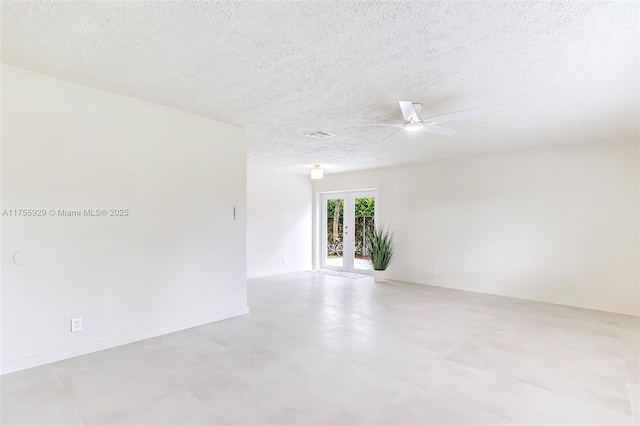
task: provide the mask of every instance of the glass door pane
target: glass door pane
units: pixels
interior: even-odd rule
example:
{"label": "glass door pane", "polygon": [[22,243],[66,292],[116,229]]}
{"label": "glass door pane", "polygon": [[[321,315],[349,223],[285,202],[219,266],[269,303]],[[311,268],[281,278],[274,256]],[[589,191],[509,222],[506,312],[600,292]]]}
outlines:
{"label": "glass door pane", "polygon": [[326,226],[326,236],[325,265],[332,267],[344,267],[344,249],[345,245],[344,236],[344,198],[337,198],[335,199],[327,199],[325,204],[327,221]]}
{"label": "glass door pane", "polygon": [[354,200],[354,217],[355,221],[354,226],[354,263],[353,265],[354,269],[367,270],[372,270],[368,248],[368,240],[374,228],[375,214],[375,197],[356,197]]}

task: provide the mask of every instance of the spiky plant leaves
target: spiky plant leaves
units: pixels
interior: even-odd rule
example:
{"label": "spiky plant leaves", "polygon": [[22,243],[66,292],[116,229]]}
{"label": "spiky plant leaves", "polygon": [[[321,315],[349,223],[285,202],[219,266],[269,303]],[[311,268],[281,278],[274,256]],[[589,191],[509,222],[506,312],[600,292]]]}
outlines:
{"label": "spiky plant leaves", "polygon": [[382,225],[380,226],[376,226],[369,236],[368,241],[367,248],[371,258],[370,261],[374,270],[386,270],[393,260],[395,249],[395,232],[389,231],[389,228]]}

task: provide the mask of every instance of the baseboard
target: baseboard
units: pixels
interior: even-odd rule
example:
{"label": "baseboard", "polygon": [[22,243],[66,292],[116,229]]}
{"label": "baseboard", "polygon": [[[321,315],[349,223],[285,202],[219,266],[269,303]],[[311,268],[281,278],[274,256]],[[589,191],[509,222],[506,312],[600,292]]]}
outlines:
{"label": "baseboard", "polygon": [[204,316],[135,332],[102,340],[87,343],[14,360],[0,363],[0,375],[2,375],[75,357],[155,337],[227,319],[249,313],[249,306],[245,307]]}
{"label": "baseboard", "polygon": [[531,301],[551,304],[571,307],[605,312],[625,315],[640,316],[640,311],[629,311],[612,306],[606,305],[595,305],[574,300],[560,299],[556,299],[535,295],[506,292],[495,292],[483,291],[475,289],[443,283],[431,282],[433,281],[424,282],[396,279],[388,279],[388,281],[393,281],[420,285],[424,285],[476,293],[492,295],[515,299]]}
{"label": "baseboard", "polygon": [[273,270],[266,271],[262,271],[257,273],[248,274],[247,279],[252,279],[265,277],[269,276],[285,274],[293,272],[298,272],[313,269],[313,267],[310,263],[306,265],[290,266],[278,268]]}

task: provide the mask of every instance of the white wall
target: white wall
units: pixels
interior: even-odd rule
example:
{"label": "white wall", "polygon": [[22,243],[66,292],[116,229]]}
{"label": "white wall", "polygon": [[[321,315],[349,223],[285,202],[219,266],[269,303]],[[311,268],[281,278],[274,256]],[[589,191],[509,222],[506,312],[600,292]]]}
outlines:
{"label": "white wall", "polygon": [[247,273],[249,278],[311,268],[312,258],[312,207],[313,193],[311,180],[308,175],[291,174],[262,168],[248,166],[247,171],[247,254],[248,258]]}
{"label": "white wall", "polygon": [[[35,208],[41,209],[123,208],[131,212],[125,217],[2,217],[2,372],[8,372],[212,321],[246,313],[246,220],[233,220],[234,205],[245,211],[246,160],[245,130],[199,116],[2,65],[2,209]],[[83,317],[83,332],[70,334],[70,318]],[[26,268],[15,265],[12,258],[17,251],[29,263]]]}
{"label": "white wall", "polygon": [[[397,260],[388,271],[392,279],[435,285],[630,314],[640,315],[639,274],[639,180],[638,143],[634,142],[596,145],[569,145],[553,148],[436,162],[418,166],[402,167],[329,175],[315,185],[317,192],[377,187],[379,191],[379,218],[396,229],[398,241]],[[440,276],[434,276],[434,268],[440,268]]]}

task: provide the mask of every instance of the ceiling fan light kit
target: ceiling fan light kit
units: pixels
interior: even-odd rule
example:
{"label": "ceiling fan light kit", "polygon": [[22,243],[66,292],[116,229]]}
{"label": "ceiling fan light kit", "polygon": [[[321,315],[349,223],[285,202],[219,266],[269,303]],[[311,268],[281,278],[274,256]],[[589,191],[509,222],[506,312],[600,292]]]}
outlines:
{"label": "ceiling fan light kit", "polygon": [[403,125],[404,130],[408,131],[409,132],[417,132],[422,130],[423,124],[421,123],[407,123]]}

